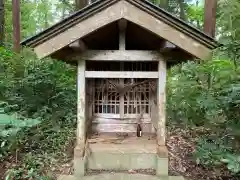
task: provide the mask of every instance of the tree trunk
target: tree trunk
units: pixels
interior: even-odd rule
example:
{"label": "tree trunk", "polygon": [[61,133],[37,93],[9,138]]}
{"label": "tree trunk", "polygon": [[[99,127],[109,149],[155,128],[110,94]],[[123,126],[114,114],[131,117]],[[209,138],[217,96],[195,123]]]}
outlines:
{"label": "tree trunk", "polygon": [[[199,19],[196,19],[197,23],[197,27],[198,29],[202,29],[202,27],[201,27]],[[199,5],[199,0],[197,0],[196,2],[196,6],[198,9]]]}
{"label": "tree trunk", "polygon": [[164,9],[167,10],[169,9],[169,0],[160,0],[159,6]]}
{"label": "tree trunk", "polygon": [[[217,0],[205,0],[204,17],[204,32],[208,35],[214,38],[215,37],[216,23],[216,18],[217,4]],[[212,72],[209,72],[208,77],[208,89],[211,89],[212,87],[212,82],[213,78],[212,76]]]}
{"label": "tree trunk", "polygon": [[75,5],[76,11],[83,8],[88,5],[89,0],[75,0]]}
{"label": "tree trunk", "polygon": [[217,4],[217,0],[205,0],[204,17],[204,32],[210,36],[213,37],[215,37],[216,23],[216,18]]}
{"label": "tree trunk", "polygon": [[62,12],[61,19],[64,19],[65,17],[66,10],[66,6],[64,5],[62,8]]}
{"label": "tree trunk", "polygon": [[20,52],[20,1],[18,0],[12,0],[12,13],[13,29],[13,43],[14,47],[13,50],[16,52]]}
{"label": "tree trunk", "polygon": [[0,45],[1,47],[4,43],[4,25],[5,23],[4,16],[5,18],[4,13],[4,0],[0,0]]}
{"label": "tree trunk", "polygon": [[179,5],[180,9],[180,19],[184,20],[185,21],[186,20],[185,9],[185,4],[184,0],[178,0]]}

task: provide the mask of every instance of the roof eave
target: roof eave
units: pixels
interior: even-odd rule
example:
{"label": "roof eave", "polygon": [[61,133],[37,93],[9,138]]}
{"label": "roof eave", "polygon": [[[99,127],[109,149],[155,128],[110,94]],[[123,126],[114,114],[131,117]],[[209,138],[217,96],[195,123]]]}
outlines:
{"label": "roof eave", "polygon": [[[210,49],[212,50],[221,46],[217,41],[206,34],[197,29],[178,18],[174,16],[168,12],[162,9],[150,2],[145,0],[125,0],[143,10],[164,22],[174,27],[180,31],[187,34],[187,35],[200,42]],[[73,14],[63,20],[43,31],[33,36],[22,41],[21,45],[25,46],[34,47],[42,42],[46,39],[51,38],[55,34],[57,29],[58,33],[59,33],[89,17],[89,16],[93,15],[98,12],[105,8],[110,6],[120,0],[99,0],[89,5]]]}

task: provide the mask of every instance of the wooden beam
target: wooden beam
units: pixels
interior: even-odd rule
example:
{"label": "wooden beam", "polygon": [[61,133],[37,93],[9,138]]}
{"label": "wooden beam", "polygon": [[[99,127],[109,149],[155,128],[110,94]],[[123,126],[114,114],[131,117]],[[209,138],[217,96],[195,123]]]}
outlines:
{"label": "wooden beam", "polygon": [[[123,119],[124,117],[124,98],[125,100],[124,95],[120,95],[119,99],[119,103],[120,107],[119,106],[120,110],[119,108],[120,118]],[[119,80],[119,84],[121,87],[125,87],[124,86],[125,82],[124,84],[124,80],[125,79],[121,78]],[[124,69],[124,62],[120,62],[120,71],[122,71],[123,73]],[[124,50],[125,48],[125,42],[124,43]],[[121,47],[121,42],[120,45]],[[123,40],[125,41],[125,39]]]}
{"label": "wooden beam", "polygon": [[85,60],[82,60],[78,61],[78,65],[77,84],[77,123],[77,145],[85,147],[82,145],[85,144],[86,136],[86,113],[85,109],[86,103],[86,94],[85,89],[86,91],[85,82],[85,67],[86,65]]}
{"label": "wooden beam", "polygon": [[162,56],[161,56],[160,52],[154,51],[147,51],[129,50],[87,50],[86,52],[81,55],[74,57],[74,59],[78,59],[81,58],[92,61],[159,61],[159,58],[160,60]]}
{"label": "wooden beam", "polygon": [[172,50],[176,48],[177,48],[177,46],[168,41],[163,41],[160,48],[160,53],[170,52]]}
{"label": "wooden beam", "polygon": [[119,31],[119,50],[125,50],[126,48],[126,35],[127,21],[125,19],[121,19],[118,21]]}
{"label": "wooden beam", "polygon": [[149,79],[158,78],[158,72],[147,72],[129,71],[85,71],[85,77],[88,78],[147,78]]}
{"label": "wooden beam", "polygon": [[78,51],[83,52],[87,50],[87,47],[85,43],[81,40],[78,40],[74,42],[70,44],[69,43],[69,47],[75,50],[76,51]]}
{"label": "wooden beam", "polygon": [[157,142],[159,146],[165,146],[166,140],[166,107],[166,85],[167,71],[166,62],[165,60],[161,60],[159,61],[158,72],[158,110],[159,108],[158,113],[159,117],[157,125]]}
{"label": "wooden beam", "polygon": [[127,26],[127,20],[125,19],[120,19],[118,22],[118,24],[120,32],[126,32]]}

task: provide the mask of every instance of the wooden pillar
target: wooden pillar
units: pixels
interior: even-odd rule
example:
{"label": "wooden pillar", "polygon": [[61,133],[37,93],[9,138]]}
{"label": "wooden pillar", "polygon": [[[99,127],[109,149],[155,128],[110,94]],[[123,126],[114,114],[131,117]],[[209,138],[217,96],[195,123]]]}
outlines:
{"label": "wooden pillar", "polygon": [[83,146],[85,145],[86,135],[86,109],[85,111],[86,105],[86,94],[85,89],[86,91],[85,80],[85,60],[79,60],[78,63],[77,82],[77,121],[77,146]]}
{"label": "wooden pillar", "polygon": [[159,74],[158,87],[158,109],[159,116],[157,126],[157,142],[159,146],[165,146],[166,139],[165,135],[166,137],[166,82],[167,72],[166,61],[163,59],[162,58],[159,62],[158,69]]}
{"label": "wooden pillar", "polygon": [[[123,19],[121,19],[121,21],[120,19],[118,23],[119,29],[119,50],[126,50],[126,33],[127,21]],[[124,117],[124,95],[122,94],[120,94],[120,119],[123,119]],[[122,61],[120,64],[120,71],[124,71],[124,64]],[[120,82],[121,87],[124,87],[124,80],[125,79],[121,78],[119,84]]]}

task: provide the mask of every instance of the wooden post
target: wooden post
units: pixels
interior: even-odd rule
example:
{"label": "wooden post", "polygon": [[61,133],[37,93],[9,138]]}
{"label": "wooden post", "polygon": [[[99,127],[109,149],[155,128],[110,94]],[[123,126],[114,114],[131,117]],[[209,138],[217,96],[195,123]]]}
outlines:
{"label": "wooden post", "polygon": [[[121,19],[121,21],[120,19],[118,23],[119,29],[119,50],[126,50],[126,31],[127,21],[123,19]],[[120,93],[120,119],[123,119],[124,117],[124,96],[123,94],[121,95]],[[122,61],[120,64],[120,70],[123,71],[124,71],[124,64]],[[119,83],[120,83],[121,86],[124,87],[124,80],[125,79],[121,78]]]}
{"label": "wooden post", "polygon": [[81,146],[80,147],[85,145],[86,135],[86,112],[85,108],[86,104],[86,96],[85,89],[86,91],[85,82],[85,60],[79,60],[78,62],[78,66],[77,85],[77,90],[78,94],[77,101],[77,146]]}
{"label": "wooden post", "polygon": [[166,100],[166,82],[167,72],[166,61],[163,59],[162,58],[159,62],[158,70],[159,74],[158,87],[158,109],[159,117],[157,125],[157,142],[159,146],[165,146],[166,139],[165,135],[166,137],[166,104],[165,106]]}

